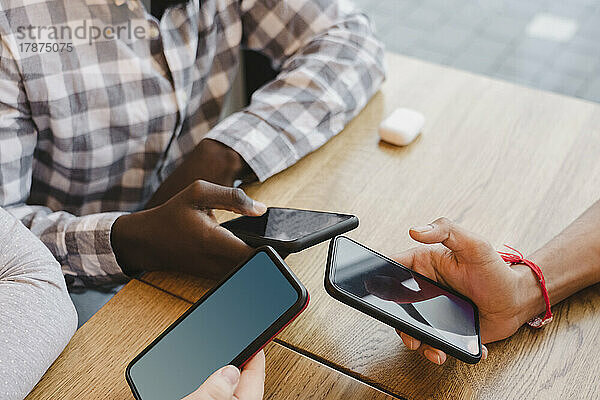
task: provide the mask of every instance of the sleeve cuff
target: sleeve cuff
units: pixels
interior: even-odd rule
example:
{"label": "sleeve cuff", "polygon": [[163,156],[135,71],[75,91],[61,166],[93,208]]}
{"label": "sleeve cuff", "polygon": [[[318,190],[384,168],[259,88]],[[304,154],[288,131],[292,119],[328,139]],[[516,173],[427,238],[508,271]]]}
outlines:
{"label": "sleeve cuff", "polygon": [[69,275],[72,273],[82,280],[97,284],[126,280],[126,276],[123,272],[117,261],[111,245],[111,230],[116,219],[126,213],[114,212],[88,215],[82,218],[75,224],[68,227],[65,233],[65,242],[68,265],[72,271],[66,271]]}
{"label": "sleeve cuff", "polygon": [[264,120],[248,112],[238,112],[224,119],[207,134],[205,138],[216,140],[233,149],[245,160],[261,182],[292,165],[300,158],[296,150],[284,133],[278,131]]}

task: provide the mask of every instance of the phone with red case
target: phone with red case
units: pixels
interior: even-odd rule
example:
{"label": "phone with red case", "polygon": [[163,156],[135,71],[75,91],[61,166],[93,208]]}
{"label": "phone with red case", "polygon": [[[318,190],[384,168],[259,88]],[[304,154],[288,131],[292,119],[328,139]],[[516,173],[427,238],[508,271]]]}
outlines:
{"label": "phone with red case", "polygon": [[154,400],[181,399],[198,388],[203,381],[215,371],[229,363],[240,368],[307,307],[309,299],[307,290],[281,258],[270,246],[258,248],[250,258],[235,268],[224,279],[192,306],[134,359],[126,368],[126,378],[136,399],[141,400]]}

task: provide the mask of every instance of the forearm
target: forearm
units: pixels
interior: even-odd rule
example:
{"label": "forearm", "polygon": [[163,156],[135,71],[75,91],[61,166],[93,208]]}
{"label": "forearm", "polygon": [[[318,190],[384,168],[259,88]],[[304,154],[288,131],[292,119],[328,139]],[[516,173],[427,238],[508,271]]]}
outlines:
{"label": "forearm", "polygon": [[[309,153],[317,149],[342,130],[347,123],[358,113],[377,90],[384,78],[383,47],[374,36],[368,19],[360,13],[347,11],[340,1],[293,0],[282,2],[259,1],[242,1],[242,22],[246,47],[265,54],[280,72],[275,79],[254,92],[250,103],[242,112],[234,113],[222,121],[208,133],[207,137],[229,146],[242,156],[261,182],[292,165]],[[273,21],[273,29],[268,32],[261,28],[267,10]]]}
{"label": "forearm", "polygon": [[[546,283],[551,303],[556,304],[577,292],[600,281],[600,201],[598,201],[563,231],[541,248],[528,257],[542,269]],[[545,308],[537,279],[527,266],[516,266],[523,273],[524,318],[530,318],[543,312]]]}

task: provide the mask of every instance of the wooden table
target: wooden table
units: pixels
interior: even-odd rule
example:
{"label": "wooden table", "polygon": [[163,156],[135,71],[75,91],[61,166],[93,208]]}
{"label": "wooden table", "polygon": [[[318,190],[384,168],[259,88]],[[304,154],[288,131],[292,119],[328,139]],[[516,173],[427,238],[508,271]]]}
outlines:
{"label": "wooden table", "polygon": [[[415,245],[407,235],[408,226],[425,224],[444,215],[487,237],[498,249],[506,242],[530,253],[552,237],[600,197],[600,105],[527,88],[388,53],[388,78],[382,90],[341,134],[291,168],[263,183],[247,187],[248,194],[270,205],[348,212],[359,216],[360,227],[347,235],[383,253],[393,254]],[[490,359],[472,367],[452,360],[439,368],[405,349],[392,329],[328,297],[322,285],[328,244],[324,243],[287,258],[288,264],[306,285],[313,298],[306,312],[277,338],[278,342],[394,395],[409,398],[583,398],[595,390],[600,393],[600,364],[596,360],[600,343],[600,286],[591,287],[555,308],[556,321],[540,332],[524,328],[510,339],[490,346]],[[379,142],[376,130],[379,122],[397,106],[418,109],[428,118],[423,135],[409,147],[397,148]],[[198,299],[211,282],[158,273],[148,275],[144,280],[190,301]]]}
{"label": "wooden table", "polygon": [[[393,254],[414,245],[406,233],[410,225],[427,223],[440,216],[447,216],[488,238],[494,245],[511,244],[529,253],[543,244],[600,197],[600,105],[530,89],[388,53],[388,79],[381,91],[341,134],[291,168],[264,182],[246,187],[248,194],[269,205],[338,211],[357,214],[361,225],[348,236],[384,253]],[[490,358],[474,366],[451,360],[437,367],[405,349],[392,329],[330,298],[322,288],[327,246],[322,244],[287,258],[289,264],[311,293],[311,306],[268,347],[267,398],[314,398],[375,399],[388,394],[396,398],[501,399],[595,398],[600,391],[600,364],[596,360],[600,343],[600,286],[589,287],[555,308],[555,322],[539,332],[524,328],[508,340],[490,345]],[[49,393],[68,398],[64,393],[97,393],[91,397],[118,398],[129,396],[122,376],[125,364],[214,282],[191,277],[154,272],[143,277],[144,284],[134,280],[82,328],[30,398],[42,398]],[[396,148],[379,142],[376,131],[378,123],[399,105],[420,110],[428,117],[423,136],[407,148]],[[312,371],[310,376],[288,368]]]}
{"label": "wooden table", "polygon": [[[126,365],[146,346],[192,304],[137,280],[129,283],[95,315],[79,329],[67,347],[27,398],[28,400],[115,399],[134,399],[126,382],[124,373]],[[267,363],[267,374],[265,399],[348,399],[355,395],[364,398],[380,400],[392,399],[389,395],[275,343],[271,343],[266,347]]]}

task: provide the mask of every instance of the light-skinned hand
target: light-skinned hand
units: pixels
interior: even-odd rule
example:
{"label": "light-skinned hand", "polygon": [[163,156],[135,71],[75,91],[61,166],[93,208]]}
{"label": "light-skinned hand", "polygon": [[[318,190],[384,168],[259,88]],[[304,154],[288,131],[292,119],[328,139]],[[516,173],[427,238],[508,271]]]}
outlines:
{"label": "light-skinned hand", "polygon": [[259,400],[263,398],[265,374],[265,356],[263,351],[260,351],[245,365],[240,373],[239,369],[231,365],[226,366],[218,370],[214,373],[194,392],[187,396],[181,400]]}
{"label": "light-skinned hand", "polygon": [[[520,265],[514,266],[507,265],[489,242],[475,234],[466,230],[447,218],[441,218],[425,226],[411,228],[409,234],[415,240],[426,245],[413,248],[397,255],[394,259],[411,269],[457,291],[471,299],[479,309],[482,343],[494,342],[511,336],[530,317],[524,314],[530,310],[521,306],[527,301],[523,294],[529,291],[522,290],[526,284],[528,289],[534,277],[528,267]],[[434,363],[443,364],[447,357],[445,353],[403,333],[398,332],[406,346],[411,350],[415,350]],[[483,358],[487,358],[488,350],[483,346]]]}

